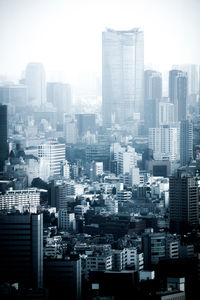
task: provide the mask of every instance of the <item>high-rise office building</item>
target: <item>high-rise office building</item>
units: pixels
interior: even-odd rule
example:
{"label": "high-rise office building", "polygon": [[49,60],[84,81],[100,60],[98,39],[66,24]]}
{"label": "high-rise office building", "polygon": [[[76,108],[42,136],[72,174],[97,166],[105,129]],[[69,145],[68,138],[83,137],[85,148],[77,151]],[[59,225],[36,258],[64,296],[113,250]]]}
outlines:
{"label": "high-rise office building", "polygon": [[144,100],[159,99],[163,98],[162,97],[162,74],[159,72],[152,70],[145,70],[144,75]]}
{"label": "high-rise office building", "polygon": [[81,289],[82,285],[81,274],[81,259],[77,256],[73,255],[75,256],[67,257],[63,259],[48,259],[44,260],[44,286],[49,289],[49,299],[68,299],[81,300]]}
{"label": "high-rise office building", "polygon": [[177,121],[186,120],[187,116],[187,97],[188,91],[187,93],[188,87],[188,83],[187,74],[179,70],[171,70],[169,73],[169,95],[170,101],[174,104],[175,112],[175,121]]}
{"label": "high-rise office building", "polygon": [[146,270],[150,268],[153,264],[154,265],[158,264],[160,258],[161,258],[165,257],[166,253],[166,238],[164,233],[159,233],[149,232],[151,233],[147,233],[143,234],[142,239],[142,249],[144,253],[144,267]]}
{"label": "high-rise office building", "polygon": [[188,95],[197,94],[199,90],[199,74],[198,65],[192,64],[184,64],[180,65],[174,65],[172,66],[174,70],[180,70],[183,72],[187,73],[188,81]]}
{"label": "high-rise office building", "polygon": [[187,120],[183,120],[180,124],[180,156],[181,166],[184,166],[188,164],[193,158],[193,125],[191,121]]}
{"label": "high-rise office building", "polygon": [[1,268],[0,277],[0,282],[18,282],[20,287],[41,288],[43,284],[43,214],[29,214],[27,215],[0,215],[0,264]]}
{"label": "high-rise office building", "polygon": [[46,162],[49,168],[49,172],[50,176],[59,175],[63,174],[62,173],[62,164],[65,160],[65,144],[61,144],[55,141],[47,141],[38,146],[38,157],[43,159],[40,160]]}
{"label": "high-rise office building", "polygon": [[64,116],[64,125],[63,123],[64,129],[64,135],[66,142],[66,143],[71,144],[76,144],[78,139],[78,134],[77,121],[72,115],[66,114]]}
{"label": "high-rise office building", "polygon": [[129,173],[134,166],[136,166],[137,161],[137,157],[135,151],[135,149],[129,146],[126,151],[119,152],[119,161],[118,159],[119,167],[119,173],[122,174]]}
{"label": "high-rise office building", "polygon": [[189,174],[184,172],[178,171],[177,174],[170,177],[169,186],[169,201],[170,223],[170,227],[173,232],[188,232],[192,228],[196,228],[198,225],[198,188],[196,180]]}
{"label": "high-rise office building", "polygon": [[163,125],[165,126],[161,126],[158,128],[149,128],[149,148],[153,150],[154,158],[156,160],[175,160],[179,159],[180,155],[179,140],[179,129],[178,127],[174,127],[167,125]]}
{"label": "high-rise office building", "polygon": [[4,164],[8,154],[7,134],[7,106],[0,103],[0,171],[2,171],[4,166]]}
{"label": "high-rise office building", "polygon": [[40,63],[33,62],[35,63],[29,63],[26,68],[25,75],[25,84],[27,85],[28,91],[28,99],[29,103],[32,102],[37,105],[39,106],[45,103],[46,101],[46,95],[45,76],[45,71],[43,65]]}
{"label": "high-rise office building", "polygon": [[147,131],[148,133],[148,129],[151,128],[155,128],[159,126],[159,103],[160,105],[159,99],[149,99],[144,101],[144,124]]}
{"label": "high-rise office building", "polygon": [[140,117],[143,117],[143,88],[144,66],[144,33],[137,28],[125,31],[120,31],[109,29],[102,34],[102,107],[103,125],[108,127],[114,122],[121,124],[134,118],[134,113],[140,113]]}
{"label": "high-rise office building", "polygon": [[[159,124],[160,126],[165,125],[172,125],[174,122],[174,104],[168,101],[168,97],[165,102],[164,100],[166,99],[164,97],[159,103],[159,108],[158,112]],[[156,119],[156,116],[153,117]]]}

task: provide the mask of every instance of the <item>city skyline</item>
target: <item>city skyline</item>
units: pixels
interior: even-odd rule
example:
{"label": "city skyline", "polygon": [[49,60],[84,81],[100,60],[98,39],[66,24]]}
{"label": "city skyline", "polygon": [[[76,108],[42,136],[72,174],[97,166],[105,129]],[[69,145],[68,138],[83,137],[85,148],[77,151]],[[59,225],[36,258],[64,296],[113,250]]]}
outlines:
{"label": "city skyline", "polygon": [[200,64],[199,54],[200,46],[198,41],[199,31],[198,21],[199,1],[194,0],[162,1],[155,0],[149,1],[100,1],[57,1],[25,1],[1,0],[0,5],[0,24],[2,29],[0,36],[2,43],[0,63],[1,75],[14,75],[20,77],[21,73],[29,62],[42,62],[49,77],[58,78],[69,82],[74,81],[83,72],[101,73],[101,33],[106,27],[123,30],[129,28],[139,27],[145,34],[144,61],[147,65],[152,64],[162,71],[170,68],[174,64],[183,64],[187,63]]}
{"label": "city skyline", "polygon": [[0,40],[1,44],[0,63],[0,263],[2,270],[0,277],[0,300],[29,299],[53,300],[58,299],[90,300],[107,299],[117,300],[132,299],[160,300],[169,299],[196,300],[199,293],[200,274],[200,45],[197,40],[200,35],[199,20],[200,0],[123,0],[73,0],[0,0]]}

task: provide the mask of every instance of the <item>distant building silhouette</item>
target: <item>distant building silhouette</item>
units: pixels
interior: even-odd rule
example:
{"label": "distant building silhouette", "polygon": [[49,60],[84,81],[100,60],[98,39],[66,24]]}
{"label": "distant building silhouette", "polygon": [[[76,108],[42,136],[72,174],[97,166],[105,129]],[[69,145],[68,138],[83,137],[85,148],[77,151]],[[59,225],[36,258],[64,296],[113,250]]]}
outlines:
{"label": "distant building silhouette", "polygon": [[169,95],[170,101],[174,104],[175,108],[175,121],[177,121],[186,120],[187,116],[187,93],[188,85],[187,74],[179,70],[171,70],[169,73]]}
{"label": "distant building silhouette", "polygon": [[145,70],[144,75],[144,100],[159,99],[163,98],[162,97],[162,74],[159,72],[152,70]]}
{"label": "distant building silhouette", "polygon": [[56,108],[58,113],[59,112],[71,113],[72,100],[71,91],[71,87],[70,85],[66,83],[56,82],[48,82],[47,85],[47,102],[49,102],[53,104]]}
{"label": "distant building silhouette", "polygon": [[34,63],[29,63],[26,68],[25,75],[25,84],[27,85],[28,91],[28,99],[29,103],[33,101],[33,102],[39,106],[45,103],[46,101],[46,95],[45,76],[45,71],[43,66],[41,63],[33,62]]}
{"label": "distant building silhouette", "polygon": [[94,114],[76,114],[75,116],[77,121],[78,133],[79,137],[83,136],[84,135],[89,131],[92,133],[95,133],[96,127],[96,115]]}
{"label": "distant building silhouette", "polygon": [[19,84],[5,84],[7,85],[0,86],[0,102],[2,102],[4,104],[11,104],[16,106],[14,107],[22,107],[27,105],[27,88],[25,85]]}
{"label": "distant building silhouette", "polygon": [[111,126],[112,122],[115,122],[121,124],[126,121],[134,118],[134,113],[139,113],[143,116],[143,87],[144,65],[144,41],[143,32],[137,28],[125,31],[118,31],[111,29],[107,29],[102,35],[102,106],[103,126]]}
{"label": "distant building silhouette", "polygon": [[181,166],[184,166],[188,164],[193,158],[193,125],[191,121],[187,120],[182,120],[180,124],[180,156]]}

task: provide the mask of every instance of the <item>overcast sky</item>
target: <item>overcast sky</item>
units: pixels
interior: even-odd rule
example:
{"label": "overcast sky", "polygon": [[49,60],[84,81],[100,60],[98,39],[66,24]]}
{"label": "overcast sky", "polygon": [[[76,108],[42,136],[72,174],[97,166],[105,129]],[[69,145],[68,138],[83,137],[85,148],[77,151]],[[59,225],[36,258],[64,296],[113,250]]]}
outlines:
{"label": "overcast sky", "polygon": [[28,62],[33,61],[43,62],[46,71],[63,70],[69,80],[82,71],[88,71],[101,72],[101,32],[107,27],[115,29],[130,29],[134,27],[139,27],[144,31],[145,47],[145,64],[155,64],[161,69],[168,69],[172,64],[187,63],[200,64],[200,0],[0,0],[0,74],[20,74]]}

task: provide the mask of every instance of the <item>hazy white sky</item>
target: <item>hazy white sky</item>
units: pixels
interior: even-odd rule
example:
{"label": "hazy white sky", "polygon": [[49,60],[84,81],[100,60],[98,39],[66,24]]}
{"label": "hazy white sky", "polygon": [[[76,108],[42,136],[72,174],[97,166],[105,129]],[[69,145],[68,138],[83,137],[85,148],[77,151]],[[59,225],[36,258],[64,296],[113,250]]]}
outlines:
{"label": "hazy white sky", "polygon": [[56,70],[63,70],[69,80],[82,71],[101,71],[101,32],[107,27],[118,29],[130,29],[134,27],[139,27],[144,30],[145,46],[145,63],[158,65],[162,69],[170,68],[171,64],[188,63],[200,64],[200,0],[0,0],[0,74],[20,74],[29,61],[41,61],[47,71]]}

